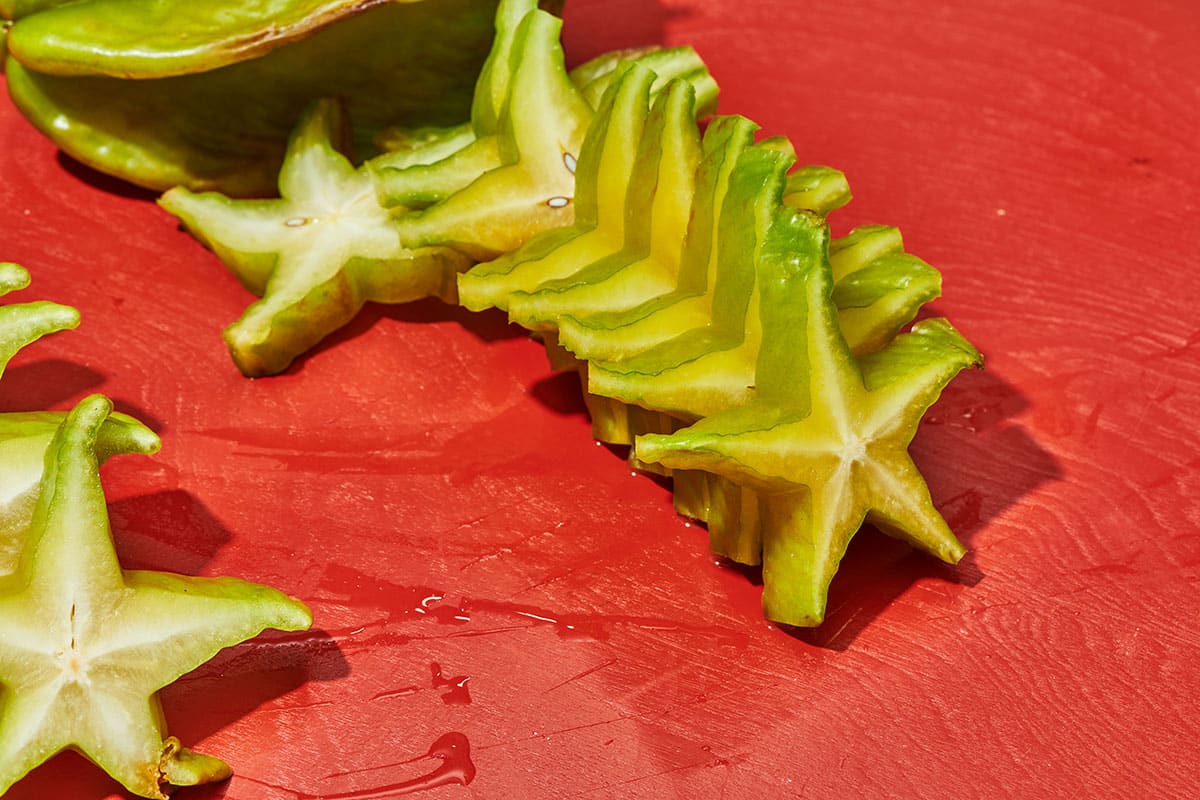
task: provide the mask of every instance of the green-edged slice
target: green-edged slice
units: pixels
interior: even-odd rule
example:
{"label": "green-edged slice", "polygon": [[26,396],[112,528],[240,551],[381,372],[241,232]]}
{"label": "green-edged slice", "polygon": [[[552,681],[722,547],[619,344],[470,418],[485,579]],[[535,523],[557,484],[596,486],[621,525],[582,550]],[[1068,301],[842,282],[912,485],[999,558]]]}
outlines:
{"label": "green-edged slice", "polygon": [[637,440],[637,458],[678,469],[702,469],[732,478],[758,491],[762,520],[763,606],[769,619],[792,625],[814,626],[823,620],[828,587],[852,536],[865,520],[953,564],[964,551],[932,503],[927,486],[906,451],[921,417],[949,380],[963,368],[981,364],[980,354],[944,321],[927,321],[859,365],[840,332],[832,299],[833,281],[826,253],[827,230],[799,211],[778,222],[763,260],[762,305],[763,341],[756,372],[757,396],[749,404],[712,416],[669,436],[648,435]]}
{"label": "green-edged slice", "polygon": [[619,74],[618,66],[633,61],[654,72],[657,77],[651,88],[651,95],[658,95],[671,81],[682,80],[690,83],[694,92],[694,117],[701,120],[715,112],[718,95],[718,86],[704,63],[690,46],[668,48],[650,47],[631,50],[619,50],[603,54],[573,69],[570,74],[572,80],[579,88],[585,99],[594,108],[598,108],[601,98]]}
{"label": "green-edged slice", "polygon": [[667,412],[685,419],[703,417],[749,401],[754,395],[754,370],[761,334],[756,267],[760,250],[781,206],[781,199],[791,155],[770,146],[756,145],[743,151],[730,177],[718,222],[715,244],[717,264],[713,287],[711,316],[701,324],[666,341],[622,360],[590,362],[588,370],[588,390],[593,393]]}
{"label": "green-edged slice", "polygon": [[739,115],[715,118],[708,126],[702,140],[702,155],[695,182],[695,191],[691,219],[681,252],[678,285],[673,291],[624,310],[591,314],[580,317],[564,314],[557,320],[560,344],[580,358],[586,360],[617,360],[647,349],[687,330],[706,324],[712,313],[712,299],[717,261],[717,218],[728,190],[729,178],[741,153],[752,144],[757,125]]}
{"label": "green-edged slice", "polygon": [[842,172],[829,167],[818,165],[807,165],[796,169],[789,174],[783,198],[785,204],[798,208],[812,211],[823,216],[847,204],[852,198],[848,182]]}
{"label": "green-edged slice", "polygon": [[[628,309],[677,287],[681,246],[686,234],[694,195],[695,175],[700,157],[700,134],[693,120],[693,90],[686,81],[673,81],[655,100],[648,117],[627,184],[624,205],[624,240],[615,252],[601,253],[590,261],[578,258],[571,273],[543,281],[530,291],[515,290],[508,298],[509,319],[531,330],[557,330],[557,317],[566,314],[577,316]],[[584,188],[577,183],[577,194]]]}
{"label": "green-edged slice", "polygon": [[[0,577],[13,572],[25,543],[44,469],[47,449],[66,416],[66,412],[43,411],[0,414]],[[148,454],[156,452],[160,446],[159,437],[135,419],[119,413],[111,413],[102,423],[96,437],[96,454],[100,464],[115,454],[135,453]]]}
{"label": "green-edged slice", "polygon": [[407,247],[452,246],[480,261],[513,250],[537,232],[570,223],[573,217],[574,163],[593,112],[567,74],[558,37],[562,21],[546,12],[534,11],[525,15],[516,29],[509,58],[509,93],[499,116],[496,140],[501,166],[488,171],[468,185],[426,209],[400,217],[402,239]]}
{"label": "green-edged slice", "polygon": [[108,399],[94,395],[82,401],[63,421],[46,451],[45,468],[25,547],[15,571],[0,578],[0,684],[5,688],[0,714],[0,793],[62,749],[71,748],[83,753],[131,792],[149,798],[165,798],[171,786],[221,780],[231,773],[224,761],[188,751],[167,734],[157,692],[222,649],[259,634],[264,629],[305,630],[313,619],[303,604],[271,588],[231,578],[191,578],[168,573],[122,570],[114,550],[98,468],[97,444],[112,409]]}
{"label": "green-edged slice", "polygon": [[892,340],[901,328],[913,320],[922,305],[940,296],[941,274],[918,257],[905,253],[899,229],[886,226],[863,226],[854,230],[847,236],[830,243],[830,258],[835,284],[833,300],[838,309],[839,325],[852,351],[857,355],[877,350]]}
{"label": "green-edged slice", "polygon": [[[35,301],[27,303],[0,306],[0,375],[2,375],[7,363],[20,349],[47,334],[76,327],[79,323],[79,312],[73,308],[46,301]],[[8,262],[0,262],[0,296],[27,287],[30,281],[29,273],[21,266]]]}
{"label": "green-edged slice", "polygon": [[469,123],[449,129],[431,128],[409,132],[404,129],[389,129],[378,134],[389,152],[370,161],[381,201],[387,206],[424,207],[444,199],[473,182],[486,172],[503,166],[499,140],[501,120],[511,98],[513,47],[522,20],[539,6],[537,0],[501,0],[495,18],[495,31],[490,51],[475,82]]}
{"label": "green-edged slice", "polygon": [[397,303],[434,295],[453,301],[456,273],[470,263],[464,255],[447,248],[404,248],[390,212],[379,204],[369,172],[355,167],[335,146],[344,127],[344,116],[339,103],[327,99],[314,105],[303,117],[292,137],[279,182],[279,200],[235,200],[216,193],[197,194],[179,186],[161,197],[160,204],[182,221],[188,230],[212,249],[250,291],[263,295],[223,334],[234,361],[244,374],[254,376],[281,372],[300,354],[351,319],[366,301]]}
{"label": "green-edged slice", "polygon": [[519,247],[487,263],[478,264],[458,278],[459,303],[472,311],[491,307],[506,308],[514,291],[534,288],[545,281],[568,273],[587,263],[619,250],[625,240],[626,194],[637,153],[637,144],[647,121],[649,92],[655,74],[632,63],[605,95],[576,157],[572,155],[568,163],[573,174],[574,218],[570,225],[544,231]]}

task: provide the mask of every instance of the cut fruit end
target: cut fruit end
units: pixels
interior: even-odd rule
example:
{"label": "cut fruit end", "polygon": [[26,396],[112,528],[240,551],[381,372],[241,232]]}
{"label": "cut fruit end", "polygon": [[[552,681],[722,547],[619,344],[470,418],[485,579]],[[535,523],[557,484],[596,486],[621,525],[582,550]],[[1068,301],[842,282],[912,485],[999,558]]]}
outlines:
{"label": "cut fruit end", "polygon": [[160,782],[169,791],[171,787],[191,786],[225,780],[232,776],[232,768],[221,759],[192,751],[184,747],[176,737],[168,737],[165,741],[159,764]]}

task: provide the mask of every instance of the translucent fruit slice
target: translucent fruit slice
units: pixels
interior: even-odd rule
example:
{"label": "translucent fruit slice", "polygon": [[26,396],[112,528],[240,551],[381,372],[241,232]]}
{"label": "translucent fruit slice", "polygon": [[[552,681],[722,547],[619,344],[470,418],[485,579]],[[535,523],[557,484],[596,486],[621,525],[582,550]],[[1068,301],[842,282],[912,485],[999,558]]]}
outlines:
{"label": "translucent fruit slice", "polygon": [[[637,147],[624,198],[624,238],[616,250],[578,257],[570,274],[541,281],[533,290],[512,292],[507,300],[510,320],[532,330],[557,330],[557,320],[562,314],[582,315],[627,309],[672,290],[677,285],[681,244],[685,237],[693,200],[695,177],[700,157],[700,134],[694,122],[694,93],[689,83],[674,80],[655,100]],[[583,190],[584,173],[577,180],[577,194]]]}
{"label": "translucent fruit slice", "polygon": [[490,307],[506,308],[514,291],[534,288],[546,280],[566,274],[600,256],[618,250],[624,241],[626,192],[636,156],[637,143],[646,124],[649,92],[655,76],[650,71],[631,64],[603,99],[576,157],[570,153],[558,156],[561,164],[568,154],[567,165],[573,173],[574,220],[569,225],[545,231],[494,260],[474,266],[458,278],[460,304],[474,312]]}
{"label": "translucent fruit slice", "polygon": [[759,252],[779,211],[790,154],[762,144],[745,149],[731,174],[718,221],[715,243],[717,261],[712,294],[712,313],[703,324],[681,332],[665,342],[621,360],[590,362],[588,372],[588,391],[648,408],[662,410],[682,418],[699,418],[747,402],[754,394],[754,368],[761,336],[758,295],[760,282],[755,275]]}
{"label": "translucent fruit slice", "polygon": [[105,397],[93,396],[82,401],[62,422],[47,450],[45,468],[26,544],[15,572],[0,578],[0,683],[6,688],[0,714],[0,794],[33,768],[64,748],[78,749],[129,790],[144,797],[165,798],[168,786],[224,779],[231,771],[222,760],[190,752],[166,734],[157,692],[222,649],[258,634],[267,627],[296,631],[311,625],[311,615],[302,604],[271,588],[229,578],[191,578],[167,573],[122,570],[110,536],[105,500],[98,474],[97,442],[112,405]]}
{"label": "translucent fruit slice", "polygon": [[570,204],[574,188],[572,167],[593,112],[568,76],[558,38],[562,21],[542,11],[526,13],[515,31],[510,58],[509,95],[499,115],[496,142],[501,166],[488,171],[468,185],[422,211],[400,216],[402,242],[408,247],[453,246],[479,261],[513,250],[537,232],[571,223],[574,211]]}
{"label": "translucent fruit slice", "polygon": [[279,180],[279,200],[235,200],[217,193],[196,194],[180,186],[164,194],[159,203],[180,219],[190,232],[210,247],[249,290],[263,296],[225,331],[225,339],[236,364],[245,375],[276,374],[329,333],[347,323],[367,301],[402,302],[428,296],[454,300],[455,274],[470,263],[464,255],[448,248],[404,248],[390,212],[378,203],[370,175],[354,165],[334,147],[344,129],[344,115],[339,103],[327,99],[316,104],[305,114],[293,135]]}
{"label": "translucent fruit slice", "polygon": [[468,119],[473,84],[490,44],[496,0],[432,0],[374,3],[357,0],[276,0],[254,3],[220,0],[203,4],[202,12],[186,0],[81,0],[21,16],[9,33],[8,88],[21,111],[65,152],[96,168],[150,188],[164,190],[175,185],[258,197],[271,192],[289,131],[304,108],[319,97],[341,96],[350,108],[358,153],[370,156],[373,137],[386,126],[454,125]]}
{"label": "translucent fruit slice", "polygon": [[637,439],[637,457],[678,469],[701,469],[732,478],[758,491],[763,535],[764,610],[770,619],[790,625],[817,625],[823,619],[828,587],[852,536],[865,520],[953,564],[964,551],[934,506],[925,482],[906,451],[922,415],[959,370],[982,363],[979,353],[943,320],[925,321],[858,365],[839,330],[832,298],[833,278],[826,254],[827,230],[799,212],[792,212],[776,227],[762,267],[773,273],[762,285],[763,341],[756,372],[757,395],[749,404],[709,417],[669,436],[648,435]]}

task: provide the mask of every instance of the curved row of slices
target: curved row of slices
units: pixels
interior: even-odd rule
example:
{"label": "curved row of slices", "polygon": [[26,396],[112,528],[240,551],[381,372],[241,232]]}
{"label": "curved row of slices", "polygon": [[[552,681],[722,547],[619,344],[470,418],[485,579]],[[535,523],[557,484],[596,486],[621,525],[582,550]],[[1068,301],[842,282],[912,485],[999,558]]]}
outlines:
{"label": "curved row of slices", "polygon": [[781,136],[756,140],[757,125],[741,116],[710,116],[716,91],[710,75],[689,48],[608,55],[568,73],[558,40],[560,21],[528,0],[502,0],[498,11],[495,44],[477,84],[470,123],[454,128],[391,132],[392,151],[356,167],[337,145],[343,117],[335,101],[315,105],[292,136],[276,200],[248,201],[174,188],[161,201],[263,298],[225,332],[234,359],[248,375],[276,372],[370,301],[399,302],[433,294],[475,310],[497,307],[542,339],[554,368],[579,371],[598,440],[631,446],[635,465],[672,475],[678,511],[707,523],[714,552],[763,569],[765,614],[784,625],[816,625],[823,619],[828,586],[850,539],[865,521],[953,563],[964,551],[938,512],[906,449],[924,412],[957,371],[982,364],[980,354],[943,319],[926,319],[904,330],[940,289],[940,274],[905,249],[896,228],[869,225],[832,240],[824,216],[850,199],[844,175],[824,166],[796,166],[793,146]]}

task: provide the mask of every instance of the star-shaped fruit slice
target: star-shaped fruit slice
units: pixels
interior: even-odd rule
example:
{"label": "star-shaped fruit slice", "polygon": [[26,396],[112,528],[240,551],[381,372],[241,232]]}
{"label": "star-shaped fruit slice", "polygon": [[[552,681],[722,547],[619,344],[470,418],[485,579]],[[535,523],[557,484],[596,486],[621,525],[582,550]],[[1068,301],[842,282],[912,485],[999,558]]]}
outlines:
{"label": "star-shaped fruit slice", "polygon": [[588,369],[588,391],[648,408],[660,409],[684,419],[695,419],[747,402],[754,393],[754,371],[761,334],[758,297],[760,280],[755,277],[758,254],[781,205],[786,173],[793,156],[765,142],[743,150],[729,179],[729,187],[722,204],[714,244],[717,260],[712,295],[711,314],[704,324],[692,327],[661,343],[620,360],[590,362]]}
{"label": "star-shaped fruit slice", "polygon": [[[695,175],[700,157],[700,136],[694,113],[694,91],[686,81],[673,81],[654,99],[639,139],[626,143],[635,153],[627,175],[624,201],[614,214],[624,217],[622,242],[612,250],[580,254],[568,260],[565,274],[551,274],[531,289],[511,292],[506,300],[510,320],[532,330],[557,330],[557,318],[563,314],[581,315],[628,308],[672,290],[677,284],[681,244],[685,237],[694,194]],[[577,179],[577,198],[591,172],[581,169]],[[632,69],[622,81],[631,79]]]}
{"label": "star-shaped fruit slice", "polygon": [[573,218],[569,224],[535,234],[525,243],[491,261],[474,266],[458,278],[460,305],[476,311],[492,307],[506,309],[514,292],[533,289],[545,281],[568,274],[599,257],[619,250],[624,242],[626,223],[626,194],[636,158],[637,144],[646,124],[650,89],[655,77],[650,71],[631,64],[603,97],[580,148],[578,158],[571,156]]}
{"label": "star-shaped fruit slice", "polygon": [[224,779],[231,772],[223,761],[189,751],[167,734],[157,692],[219,651],[255,635],[267,627],[296,631],[311,625],[311,615],[302,604],[273,589],[231,578],[194,578],[159,572],[122,570],[114,551],[98,469],[97,445],[112,403],[102,396],[90,396],[70,411],[47,448],[44,472],[25,547],[15,571],[0,580],[0,795],[30,770],[65,748],[77,749],[134,794],[163,799],[170,787]]}
{"label": "star-shaped fruit slice", "polygon": [[[902,327],[912,321],[922,305],[940,295],[941,277],[937,270],[905,251],[899,230],[893,227],[874,225],[857,228],[848,235],[830,242],[830,261],[835,284],[832,297],[837,307],[838,325],[852,353],[857,356],[876,351],[893,340]],[[756,565],[761,563],[761,523],[757,493],[720,475],[694,470],[673,472],[675,509],[682,515],[706,522],[712,550],[737,562]],[[802,168],[789,176],[789,190],[785,190],[784,203],[802,208],[820,204],[804,198],[804,192],[791,191],[792,176],[812,171],[824,172],[819,168]],[[818,195],[838,196],[819,185],[813,188]],[[642,429],[646,433],[670,433],[673,429]],[[633,466],[669,472],[660,466],[638,464]]]}
{"label": "star-shaped fruit slice", "polygon": [[[593,112],[568,75],[559,38],[562,20],[537,9],[524,15],[514,33],[508,64],[510,71],[507,96],[497,118],[498,131],[493,141],[500,164],[427,208],[399,216],[402,240],[409,247],[451,245],[480,261],[513,250],[538,231],[569,224],[573,216],[571,202],[574,186],[572,167]],[[386,202],[404,202],[405,195],[392,197],[381,175],[381,190]]]}
{"label": "star-shaped fruit slice", "polygon": [[906,451],[922,416],[951,378],[963,368],[981,364],[980,354],[943,320],[927,320],[860,364],[851,353],[837,323],[825,225],[803,213],[785,211],[765,249],[762,286],[763,340],[756,371],[757,396],[749,404],[716,414],[671,435],[648,435],[637,439],[637,458],[677,469],[701,469],[731,478],[756,491],[762,520],[763,607],[768,618],[785,624],[811,626],[822,622],[830,583],[850,540],[865,520],[953,564],[965,552],[933,504],[928,487]]}
{"label": "star-shaped fruit slice", "polygon": [[366,301],[397,303],[433,295],[453,299],[456,273],[471,263],[465,256],[448,248],[404,248],[390,211],[379,203],[369,171],[355,168],[334,144],[344,140],[344,113],[338,102],[326,99],[309,108],[292,135],[279,180],[280,198],[269,200],[236,200],[217,193],[194,193],[180,186],[165,193],[159,203],[182,221],[186,228],[214,251],[248,289],[262,297],[223,333],[233,359],[244,374],[254,376],[277,373],[331,332],[349,322]]}

